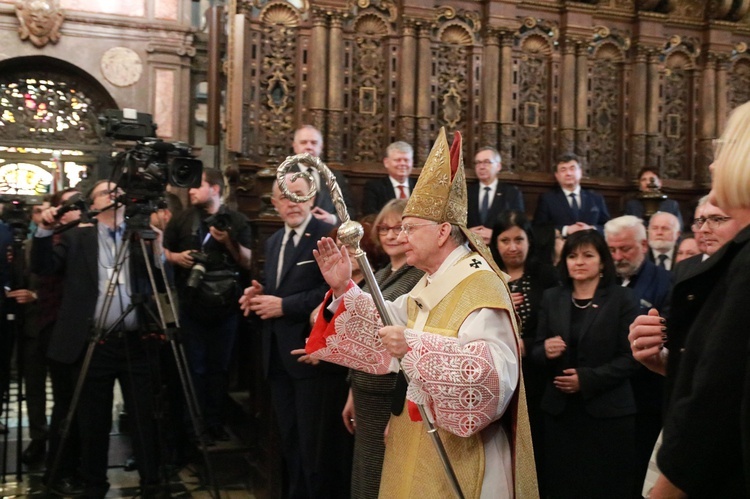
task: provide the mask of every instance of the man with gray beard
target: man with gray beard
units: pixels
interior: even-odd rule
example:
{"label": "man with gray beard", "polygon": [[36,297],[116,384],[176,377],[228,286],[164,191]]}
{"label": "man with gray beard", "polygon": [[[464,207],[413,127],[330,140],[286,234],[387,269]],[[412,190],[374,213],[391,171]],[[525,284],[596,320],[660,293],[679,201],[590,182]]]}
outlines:
{"label": "man with gray beard", "polygon": [[[646,258],[649,248],[645,228],[641,219],[632,215],[626,215],[611,220],[604,225],[604,234],[614,261],[619,280],[623,286],[631,288],[639,301],[640,314],[647,314],[650,308],[655,308],[667,315],[667,307],[671,284],[671,277],[668,271],[657,266]],[[637,406],[636,423],[636,451],[637,489],[639,489],[647,470],[650,456],[661,427],[663,400],[663,378],[643,366],[630,378]]]}
{"label": "man with gray beard", "polygon": [[657,212],[649,219],[648,232],[648,246],[652,249],[648,254],[649,259],[658,266],[671,270],[674,264],[677,242],[680,235],[680,223],[677,217],[671,213],[663,212]]}

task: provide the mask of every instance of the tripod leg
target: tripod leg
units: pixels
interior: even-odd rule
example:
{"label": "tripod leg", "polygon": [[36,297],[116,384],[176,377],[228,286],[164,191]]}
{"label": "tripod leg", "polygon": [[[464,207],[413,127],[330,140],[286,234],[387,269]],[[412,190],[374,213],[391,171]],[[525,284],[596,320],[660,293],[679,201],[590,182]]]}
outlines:
{"label": "tripod leg", "polygon": [[[166,328],[165,310],[160,300],[156,297],[156,302],[161,326],[164,328],[171,345],[176,367],[195,435],[198,439],[199,445],[206,469],[207,481],[212,484],[214,494],[217,499],[221,497],[218,485],[208,453],[205,438],[202,417],[196,395],[195,388],[189,373],[188,365],[185,355],[184,350],[175,337],[175,331]],[[172,316],[179,328],[179,316],[174,303],[165,270],[162,265],[161,274],[168,297],[168,303]],[[155,278],[150,262],[145,256],[147,252],[145,241],[141,238],[140,245],[152,290],[159,290],[156,285]]]}

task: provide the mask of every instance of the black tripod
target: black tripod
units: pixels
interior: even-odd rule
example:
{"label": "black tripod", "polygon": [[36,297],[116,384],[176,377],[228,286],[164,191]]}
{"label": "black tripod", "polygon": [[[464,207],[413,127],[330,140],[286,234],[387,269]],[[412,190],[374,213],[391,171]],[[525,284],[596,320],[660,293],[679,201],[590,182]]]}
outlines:
{"label": "black tripod", "polygon": [[[60,443],[49,474],[48,483],[54,484],[63,449],[84,388],[96,346],[114,334],[121,334],[130,315],[136,311],[139,332],[147,331],[146,318],[150,319],[149,325],[169,341],[191,421],[204,461],[207,481],[212,484],[214,497],[220,498],[219,491],[208,455],[202,420],[193,384],[188,371],[186,357],[182,344],[178,341],[179,321],[164,267],[161,266],[161,282],[165,291],[164,295],[157,294],[157,280],[148,254],[146,241],[155,239],[155,233],[148,229],[147,218],[140,213],[130,219],[119,247],[114,254],[113,264],[106,286],[106,290],[81,367],[67,416],[61,427]],[[130,281],[133,292],[129,294],[130,302],[124,309],[120,301],[120,314],[114,321],[109,317],[115,298],[122,297],[119,287],[124,282],[126,263],[134,267],[130,273]],[[135,437],[140,439],[141,449],[145,446],[142,430]],[[152,292],[156,309],[148,302]],[[128,411],[134,410],[137,418],[139,407],[131,407]],[[140,285],[147,279],[149,285]],[[145,218],[146,223],[136,223]],[[147,466],[143,461],[140,466]]]}

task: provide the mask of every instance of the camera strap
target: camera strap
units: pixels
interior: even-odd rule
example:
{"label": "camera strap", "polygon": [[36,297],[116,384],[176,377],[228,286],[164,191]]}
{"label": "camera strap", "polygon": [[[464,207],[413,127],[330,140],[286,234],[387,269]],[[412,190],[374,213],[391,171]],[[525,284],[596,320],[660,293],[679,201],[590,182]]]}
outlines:
{"label": "camera strap", "polygon": [[206,231],[205,237],[202,235],[201,226],[201,221],[200,210],[196,209],[193,219],[192,233],[200,245],[202,252],[205,248],[205,245],[211,237],[210,229]]}

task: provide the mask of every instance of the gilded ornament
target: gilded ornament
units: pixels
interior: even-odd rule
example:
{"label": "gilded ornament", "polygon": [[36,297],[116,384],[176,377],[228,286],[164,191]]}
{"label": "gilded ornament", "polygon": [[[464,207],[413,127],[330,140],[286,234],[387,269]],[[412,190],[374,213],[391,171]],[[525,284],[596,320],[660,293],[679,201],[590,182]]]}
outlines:
{"label": "gilded ornament", "polygon": [[32,44],[38,47],[44,47],[48,42],[57,43],[61,37],[59,31],[64,19],[64,12],[60,9],[58,0],[19,0],[15,5],[16,15],[20,24],[18,30],[21,40],[30,40]]}

